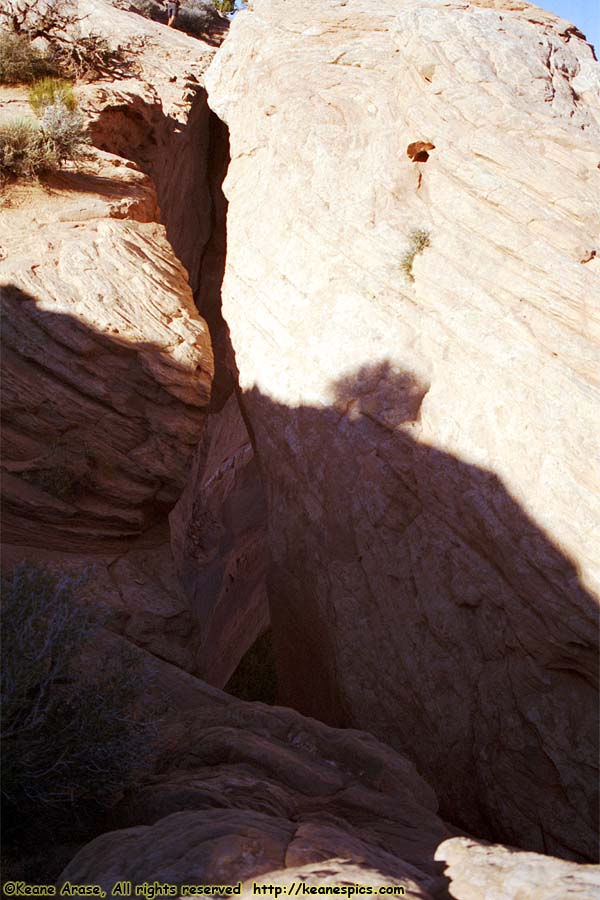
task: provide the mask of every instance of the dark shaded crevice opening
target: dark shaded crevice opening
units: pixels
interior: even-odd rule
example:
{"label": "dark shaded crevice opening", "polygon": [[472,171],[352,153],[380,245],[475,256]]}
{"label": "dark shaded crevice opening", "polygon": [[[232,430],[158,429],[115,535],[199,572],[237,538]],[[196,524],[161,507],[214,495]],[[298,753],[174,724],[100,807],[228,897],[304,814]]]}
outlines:
{"label": "dark shaded crevice opening", "polygon": [[228,328],[222,314],[222,287],[225,270],[227,251],[227,217],[228,203],[223,190],[223,184],[228,171],[230,160],[229,131],[227,125],[209,110],[207,160],[205,176],[210,199],[210,234],[204,245],[199,264],[199,281],[193,293],[197,308],[207,323],[211,337],[215,366],[211,399],[207,411],[211,413],[218,413],[236,387],[238,374]]}

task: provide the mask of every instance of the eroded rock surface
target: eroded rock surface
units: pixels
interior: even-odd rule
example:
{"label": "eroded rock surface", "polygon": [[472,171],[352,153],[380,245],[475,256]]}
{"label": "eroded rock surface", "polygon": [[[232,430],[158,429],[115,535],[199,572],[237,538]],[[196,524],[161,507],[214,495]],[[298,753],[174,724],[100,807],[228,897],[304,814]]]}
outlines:
{"label": "eroded rock surface", "polygon": [[[213,236],[215,216],[209,183],[210,114],[200,82],[222,34],[207,43],[115,7],[106,0],[78,0],[79,27],[123,48],[121,70],[89,83],[78,82],[74,88],[94,148],[77,172],[66,169],[44,186],[6,186],[0,230],[0,277],[6,314],[4,363],[4,539],[6,564],[24,557],[40,560],[58,570],[89,570],[82,599],[109,610],[112,627],[154,654],[194,672],[200,625],[174,568],[166,517],[182,492],[211,397],[214,359],[206,320],[199,316],[191,292],[200,290],[200,268],[216,279],[204,249]],[[33,117],[25,87],[0,88],[0,118]]]}
{"label": "eroded rock surface", "polygon": [[[143,677],[153,685],[148,701],[168,704],[159,729],[161,749],[153,772],[112,811],[115,828],[81,849],[57,881],[101,885],[111,897],[116,880],[202,885],[242,883],[242,896],[256,896],[252,883],[281,886],[293,893],[292,885],[360,885],[376,889],[385,885],[404,886],[406,896],[423,900],[480,900],[532,898],[536,900],[596,900],[600,894],[600,869],[453,836],[436,814],[436,796],[404,757],[362,732],[330,728],[287,709],[240,702],[139,651]],[[106,634],[106,650],[117,657],[120,639]]]}
{"label": "eroded rock surface", "polygon": [[183,495],[170,516],[171,542],[184,589],[194,610],[200,634],[194,648],[197,661],[195,673],[218,688],[226,684],[241,658],[268,625],[269,615],[265,584],[267,559],[266,548],[266,512],[262,486],[250,440],[238,407],[237,398],[233,394],[220,414],[210,416],[197,450]]}
{"label": "eroded rock surface", "polygon": [[[591,858],[596,855],[597,727],[597,565],[593,537],[600,495],[590,462],[597,446],[597,342],[598,224],[599,66],[573,26],[527,3],[446,4],[438,0],[287,4],[280,0],[257,0],[254,11],[241,13],[206,78],[210,105],[230,128],[232,164],[224,187],[230,204],[223,310],[231,331],[246,412],[254,432],[267,493],[272,566],[269,589],[283,701],[331,722],[366,727],[407,753],[439,793],[443,813],[473,833],[568,857]],[[406,153],[418,141],[429,147],[423,160]]]}

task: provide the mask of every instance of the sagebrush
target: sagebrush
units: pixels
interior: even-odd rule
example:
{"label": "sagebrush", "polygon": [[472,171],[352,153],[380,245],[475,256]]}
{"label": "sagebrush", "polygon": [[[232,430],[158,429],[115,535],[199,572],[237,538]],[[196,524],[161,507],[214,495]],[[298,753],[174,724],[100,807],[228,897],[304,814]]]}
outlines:
{"label": "sagebrush", "polygon": [[36,123],[30,120],[22,119],[16,119],[0,124],[0,184],[10,178],[31,178],[53,171],[60,165],[53,144]]}
{"label": "sagebrush", "polygon": [[70,110],[60,102],[46,106],[38,123],[27,119],[16,119],[0,124],[0,184],[11,178],[32,178],[55,171],[68,161],[77,162],[84,158],[86,145],[89,141],[86,136],[84,122],[77,110]]}
{"label": "sagebrush", "polygon": [[110,800],[130,784],[135,773],[147,763],[155,727],[148,714],[142,715],[138,708],[145,688],[143,676],[130,659],[105,661],[101,675],[85,676],[80,670],[81,655],[100,627],[86,610],[76,604],[75,595],[82,582],[68,575],[59,577],[37,565],[22,563],[2,583],[3,609],[2,621],[1,726],[3,754],[2,800],[17,807],[93,800],[101,802]]}
{"label": "sagebrush", "polygon": [[56,66],[50,58],[32,45],[27,36],[4,32],[0,32],[0,84],[31,83],[40,78],[56,74]]}

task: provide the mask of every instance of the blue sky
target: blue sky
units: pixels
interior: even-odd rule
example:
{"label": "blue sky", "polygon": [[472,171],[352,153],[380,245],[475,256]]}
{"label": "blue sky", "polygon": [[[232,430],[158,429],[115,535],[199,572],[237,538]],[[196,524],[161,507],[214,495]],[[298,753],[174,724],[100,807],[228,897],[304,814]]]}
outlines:
{"label": "blue sky", "polygon": [[588,41],[595,45],[596,56],[600,58],[600,0],[531,0],[537,5],[562,17],[574,23],[586,36]]}

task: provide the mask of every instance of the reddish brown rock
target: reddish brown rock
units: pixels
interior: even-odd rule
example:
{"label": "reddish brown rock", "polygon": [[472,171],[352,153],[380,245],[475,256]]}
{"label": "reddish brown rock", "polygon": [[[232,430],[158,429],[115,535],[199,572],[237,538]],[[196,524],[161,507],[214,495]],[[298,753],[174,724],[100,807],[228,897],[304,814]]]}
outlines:
{"label": "reddish brown rock", "polygon": [[203,679],[219,687],[226,684],[241,658],[268,625],[269,617],[265,583],[267,557],[265,544],[266,512],[262,487],[249,437],[239,411],[236,396],[232,396],[220,414],[211,416],[197,450],[183,495],[170,516],[171,540],[183,587],[190,601],[200,631],[194,647],[196,663],[194,671]]}

